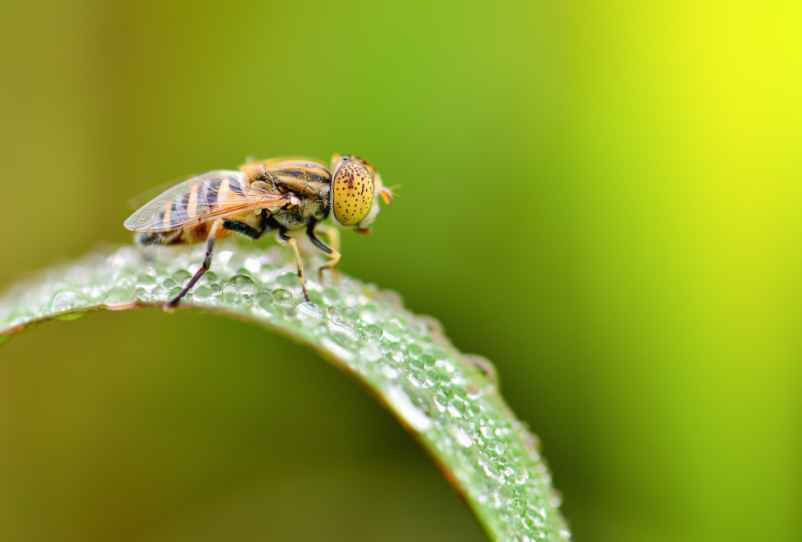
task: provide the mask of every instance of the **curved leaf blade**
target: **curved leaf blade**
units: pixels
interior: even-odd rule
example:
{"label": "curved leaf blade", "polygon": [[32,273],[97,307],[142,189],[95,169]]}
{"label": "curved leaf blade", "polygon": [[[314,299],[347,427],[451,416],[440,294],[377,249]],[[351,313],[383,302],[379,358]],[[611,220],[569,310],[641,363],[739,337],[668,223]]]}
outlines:
{"label": "curved leaf blade", "polygon": [[[436,320],[406,311],[397,295],[344,276],[331,288],[309,280],[311,302],[304,302],[294,267],[286,262],[281,251],[244,251],[227,247],[216,254],[214,267],[182,305],[218,312],[258,323],[308,345],[358,379],[385,404],[432,455],[447,478],[463,496],[493,540],[548,541],[566,540],[571,537],[558,509],[558,499],[551,486],[550,476],[538,450],[537,440],[513,414],[494,385],[468,356],[462,354],[450,343]],[[159,306],[175,294],[202,257],[199,249],[192,251],[156,250],[147,257],[133,247],[126,247],[91,255],[77,262],[53,270],[11,291],[0,300],[0,343],[31,324],[51,318],[72,320],[88,310],[123,310],[146,306]]]}

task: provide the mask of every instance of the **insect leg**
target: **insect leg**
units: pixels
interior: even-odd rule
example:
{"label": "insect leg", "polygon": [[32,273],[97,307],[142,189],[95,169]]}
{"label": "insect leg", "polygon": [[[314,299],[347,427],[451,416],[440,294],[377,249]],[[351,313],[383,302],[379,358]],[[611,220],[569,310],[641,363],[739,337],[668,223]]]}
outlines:
{"label": "insect leg", "polygon": [[[328,262],[321,266],[318,271],[320,280],[322,280],[324,270],[330,270],[333,276],[336,276],[336,267],[341,259],[341,255],[339,251],[340,247],[340,241],[339,230],[335,227],[328,225],[318,225],[318,230],[327,237],[330,247],[325,245],[314,237],[314,226],[307,227],[307,232],[313,244],[328,254]],[[325,246],[328,250],[323,249]]]}
{"label": "insect leg", "polygon": [[315,229],[318,223],[315,219],[308,221],[306,231],[307,236],[312,243],[316,247],[328,255],[331,255],[333,251],[329,246],[324,243],[316,236]]}
{"label": "insect leg", "polygon": [[213,223],[210,229],[207,239],[206,250],[206,254],[201,266],[191,278],[178,295],[167,303],[165,306],[166,309],[173,309],[177,307],[181,300],[195,285],[200,279],[209,269],[211,265],[213,252],[217,232],[222,222],[218,220]]}
{"label": "insect leg", "polygon": [[298,247],[297,240],[287,235],[286,230],[283,228],[279,230],[278,236],[283,240],[287,242],[293,250],[296,261],[297,271],[302,287],[304,297],[307,302],[309,301],[309,297],[306,285],[302,258]]}
{"label": "insect leg", "polygon": [[223,223],[223,228],[229,230],[239,233],[255,240],[259,239],[263,234],[265,230],[264,228],[260,230],[242,222],[229,220],[225,220]]}

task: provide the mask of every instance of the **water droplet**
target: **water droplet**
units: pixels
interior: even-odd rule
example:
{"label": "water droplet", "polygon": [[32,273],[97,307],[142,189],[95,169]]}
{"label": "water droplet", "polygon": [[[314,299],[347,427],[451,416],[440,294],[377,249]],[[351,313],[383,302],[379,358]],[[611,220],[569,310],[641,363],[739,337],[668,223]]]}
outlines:
{"label": "water droplet", "polygon": [[275,282],[280,285],[288,288],[300,286],[300,281],[297,273],[292,272],[288,272],[283,274],[276,278]]}
{"label": "water droplet", "polygon": [[377,324],[380,320],[375,305],[370,305],[362,310],[360,314],[360,318],[364,323],[369,325],[373,325]]}
{"label": "water droplet", "polygon": [[251,296],[255,294],[257,289],[254,280],[249,275],[239,274],[231,278],[226,287],[230,286],[236,289],[239,294],[243,296]]}
{"label": "water droplet", "polygon": [[314,325],[323,318],[323,312],[320,307],[310,302],[303,302],[296,307],[296,315],[302,324],[309,326]]}
{"label": "water droplet", "polygon": [[339,337],[348,341],[355,341],[359,338],[357,333],[345,320],[337,319],[332,319],[328,324],[328,328],[334,335]]}
{"label": "water droplet", "polygon": [[493,363],[489,359],[477,354],[463,354],[462,359],[469,365],[477,369],[489,380],[494,384],[498,383],[497,371]]}
{"label": "water droplet", "polygon": [[50,310],[56,313],[70,311],[76,308],[83,306],[86,301],[83,296],[74,291],[68,290],[63,290],[55,294],[51,303]]}
{"label": "water droplet", "polygon": [[167,278],[162,281],[162,286],[167,290],[169,290],[173,288],[178,287],[178,283],[174,280],[171,278]]}
{"label": "water droplet", "polygon": [[234,288],[227,287],[223,289],[222,298],[223,303],[230,305],[236,305],[241,302],[242,298],[237,290]]}
{"label": "water droplet", "polygon": [[394,318],[388,321],[383,330],[383,336],[387,341],[395,343],[400,341],[403,334],[403,326],[397,318]]}
{"label": "water droplet", "polygon": [[201,302],[208,301],[212,297],[214,292],[209,286],[204,284],[196,287],[191,291],[191,295],[193,299]]}
{"label": "water droplet", "polygon": [[289,291],[281,288],[277,288],[272,291],[272,296],[276,304],[282,307],[287,308],[295,306],[292,295]]}
{"label": "water droplet", "polygon": [[327,287],[323,289],[322,294],[324,298],[329,304],[333,304],[340,300],[340,294],[337,289],[331,287]]}
{"label": "water droplet", "polygon": [[202,280],[206,283],[209,284],[215,283],[220,281],[218,274],[212,271],[207,271],[204,275]]}
{"label": "water droplet", "polygon": [[373,324],[371,324],[364,327],[364,331],[368,337],[374,340],[381,340],[383,333],[382,329],[378,326]]}
{"label": "water droplet", "polygon": [[456,440],[459,445],[465,448],[469,448],[473,445],[473,441],[469,435],[465,431],[462,427],[458,426],[452,426],[451,429],[452,434]]}
{"label": "water droplet", "polygon": [[368,362],[373,363],[377,361],[381,358],[381,352],[378,346],[374,343],[369,343],[360,350],[360,355],[364,360]]}
{"label": "water droplet", "polygon": [[460,418],[465,417],[467,413],[467,402],[465,398],[465,392],[459,388],[455,388],[452,396],[448,401],[446,409],[451,417]]}
{"label": "water droplet", "polygon": [[268,291],[262,291],[257,295],[255,300],[257,305],[264,309],[268,310],[272,308],[274,303],[274,294]]}
{"label": "water droplet", "polygon": [[133,288],[120,286],[119,287],[115,287],[110,290],[105,297],[104,302],[107,307],[112,310],[125,308],[131,305],[135,300],[135,293]]}
{"label": "water droplet", "polygon": [[422,411],[414,405],[405,391],[399,386],[390,386],[386,393],[388,401],[404,421],[405,421],[415,430],[421,432],[428,430],[432,425],[431,419]]}
{"label": "water droplet", "polygon": [[390,380],[397,380],[399,373],[397,369],[388,363],[381,364],[381,372],[384,377]]}
{"label": "water droplet", "polygon": [[188,270],[184,269],[180,269],[173,273],[171,278],[178,284],[183,284],[191,278],[192,274]]}

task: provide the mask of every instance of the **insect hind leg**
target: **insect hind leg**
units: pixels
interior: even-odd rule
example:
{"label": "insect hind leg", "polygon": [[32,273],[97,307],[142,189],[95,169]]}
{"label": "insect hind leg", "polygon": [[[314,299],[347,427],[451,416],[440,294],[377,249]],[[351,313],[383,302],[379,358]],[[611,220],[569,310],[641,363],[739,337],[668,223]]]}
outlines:
{"label": "insect hind leg", "polygon": [[217,232],[222,223],[218,220],[211,227],[207,238],[206,253],[202,265],[196,272],[176,297],[171,300],[165,305],[165,309],[170,310],[175,309],[180,302],[210,268],[211,267],[213,251]]}

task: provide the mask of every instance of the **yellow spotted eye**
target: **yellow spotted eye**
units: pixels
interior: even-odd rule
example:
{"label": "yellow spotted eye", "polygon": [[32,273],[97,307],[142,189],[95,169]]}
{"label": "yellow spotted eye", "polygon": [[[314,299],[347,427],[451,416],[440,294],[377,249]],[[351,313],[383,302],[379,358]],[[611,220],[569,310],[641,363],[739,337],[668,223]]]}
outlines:
{"label": "yellow spotted eye", "polygon": [[347,160],[341,162],[334,175],[331,188],[331,201],[334,217],[338,223],[344,226],[356,225],[366,217],[371,210],[374,200],[374,184],[372,171],[358,160]]}

